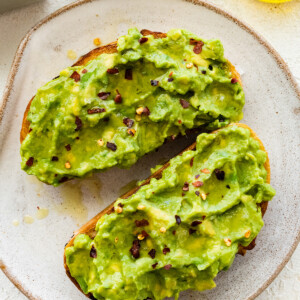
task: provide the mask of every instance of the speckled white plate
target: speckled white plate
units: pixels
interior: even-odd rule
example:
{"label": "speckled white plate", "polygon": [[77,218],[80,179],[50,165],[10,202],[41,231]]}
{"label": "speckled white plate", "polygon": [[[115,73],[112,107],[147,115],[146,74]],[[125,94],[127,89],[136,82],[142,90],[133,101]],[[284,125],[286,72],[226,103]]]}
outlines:
{"label": "speckled white plate", "polygon": [[[191,143],[191,139],[183,138],[163,147],[160,151],[146,156],[129,170],[114,169],[84,180],[67,183],[57,188],[45,185],[20,170],[19,135],[23,113],[29,100],[41,85],[57,75],[61,69],[74,63],[65,55],[70,48],[80,54],[84,54],[93,48],[93,39],[99,36],[104,44],[113,41],[133,26],[164,32],[171,28],[185,28],[205,38],[220,38],[224,44],[226,56],[235,64],[242,75],[246,97],[244,122],[254,129],[265,144],[270,156],[272,184],[277,189],[277,195],[270,204],[264,219],[265,225],[257,240],[257,246],[244,257],[237,257],[231,269],[217,276],[217,288],[204,293],[184,292],[180,299],[253,299],[271,282],[287,262],[299,241],[300,220],[299,181],[300,159],[300,92],[286,65],[275,51],[258,35],[246,25],[223,11],[201,1],[194,1],[197,5],[181,0],[130,0],[126,1],[108,0],[91,1],[83,0],[68,6],[54,13],[38,24],[26,35],[17,52],[9,77],[0,118],[0,266],[9,278],[31,299],[84,299],[83,295],[78,291],[65,274],[63,266],[63,249],[72,232],[124,192],[133,182],[148,177],[150,168],[172,156]],[[36,219],[37,206],[49,209],[49,216],[41,220]],[[23,222],[25,214],[34,217],[35,222],[29,225]],[[13,220],[19,220],[19,226],[13,226]]]}

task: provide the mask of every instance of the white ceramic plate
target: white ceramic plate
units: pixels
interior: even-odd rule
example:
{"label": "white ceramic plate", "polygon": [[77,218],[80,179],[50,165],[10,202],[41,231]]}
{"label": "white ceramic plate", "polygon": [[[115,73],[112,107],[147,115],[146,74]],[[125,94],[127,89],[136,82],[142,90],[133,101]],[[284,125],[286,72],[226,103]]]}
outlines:
{"label": "white ceramic plate", "polygon": [[[72,49],[83,55],[93,47],[92,40],[99,36],[103,43],[111,42],[134,26],[164,32],[172,28],[185,28],[204,38],[220,38],[224,44],[226,57],[235,64],[242,75],[246,97],[244,122],[254,129],[265,144],[270,156],[272,176],[271,182],[278,194],[270,204],[265,217],[265,225],[257,240],[257,246],[244,257],[237,257],[231,269],[217,276],[217,288],[204,293],[184,292],[180,299],[253,299],[270,283],[283,267],[298,244],[300,225],[299,177],[300,163],[300,113],[299,90],[285,64],[274,50],[260,37],[244,24],[223,11],[200,1],[195,5],[182,0],[130,0],[126,1],[108,0],[92,1],[84,0],[66,7],[53,14],[34,27],[23,40],[18,50],[12,67],[4,97],[4,105],[0,113],[0,184],[0,266],[9,277],[30,299],[84,299],[83,295],[78,291],[65,274],[63,266],[63,249],[72,232],[126,191],[120,188],[133,181],[145,178],[149,175],[149,169],[174,155],[192,142],[185,138],[165,146],[158,152],[146,156],[129,170],[114,169],[88,179],[67,183],[57,188],[45,185],[20,170],[19,135],[23,113],[30,98],[34,95],[37,88],[58,74],[60,70],[73,63],[66,56],[67,49]],[[30,225],[22,221],[25,215],[35,216],[38,206],[49,209],[49,216]],[[14,219],[21,221],[19,227],[12,224]]]}

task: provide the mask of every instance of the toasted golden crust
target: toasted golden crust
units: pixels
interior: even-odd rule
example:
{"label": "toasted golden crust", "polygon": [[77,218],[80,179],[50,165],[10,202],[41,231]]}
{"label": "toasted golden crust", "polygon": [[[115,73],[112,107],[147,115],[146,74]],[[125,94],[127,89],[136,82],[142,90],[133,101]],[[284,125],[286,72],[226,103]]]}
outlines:
{"label": "toasted golden crust", "polygon": [[[79,60],[74,64],[71,66],[79,66],[87,64],[90,61],[94,59],[100,55],[100,54],[107,53],[113,53],[117,52],[117,41],[116,41],[109,44],[96,48],[92,50],[88,53],[79,58]],[[29,132],[30,130],[30,123],[27,119],[27,117],[30,107],[32,101],[34,97],[32,97],[32,98],[29,102],[24,113],[22,124],[22,127],[20,133],[20,142],[22,143],[25,138]],[[149,35],[153,35],[155,39],[156,38],[162,38],[166,37],[166,33],[157,32],[153,32],[145,29],[141,31],[141,34],[145,36]],[[242,84],[240,76],[233,65],[228,61],[228,64],[231,72],[234,78],[236,78],[240,84]]]}
{"label": "toasted golden crust", "polygon": [[[106,214],[109,214],[113,212],[114,202],[107,207],[88,222],[79,229],[75,231],[70,241],[66,244],[64,252],[64,265],[66,272],[68,276],[80,291],[82,291],[79,285],[75,279],[71,275],[68,267],[66,261],[65,251],[68,247],[73,246],[75,238],[79,234],[86,234],[93,238],[95,237],[96,233],[95,228],[97,223],[100,218]],[[228,126],[236,125],[250,130],[251,136],[259,142],[261,150],[262,150],[267,154],[267,158],[264,166],[267,172],[266,182],[270,184],[270,166],[269,161],[268,154],[262,142],[258,137],[254,131],[248,126],[244,124],[240,123],[234,123]],[[136,187],[129,191],[120,198],[126,199],[138,191],[141,186],[149,184],[151,179],[154,178],[158,179],[161,178],[163,170],[165,170],[169,165],[169,161],[158,170],[145,180],[143,182],[140,186]],[[245,255],[246,251],[255,248],[255,238],[247,247],[239,246],[238,254]],[[268,202],[262,202],[260,205],[263,217],[267,209]],[[184,152],[190,150],[194,150],[196,147],[196,143],[194,143],[181,152],[179,155]],[[93,295],[89,294],[85,296],[91,297]],[[213,131],[215,132],[219,130]]]}

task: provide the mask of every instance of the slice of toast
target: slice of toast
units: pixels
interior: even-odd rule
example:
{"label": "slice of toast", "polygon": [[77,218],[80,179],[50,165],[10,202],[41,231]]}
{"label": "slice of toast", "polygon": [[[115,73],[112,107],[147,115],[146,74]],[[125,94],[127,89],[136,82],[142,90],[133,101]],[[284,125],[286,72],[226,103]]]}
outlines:
{"label": "slice of toast", "polygon": [[[112,213],[114,209],[114,202],[111,204],[98,214],[74,233],[70,241],[66,244],[64,254],[64,265],[66,272],[68,276],[80,291],[83,292],[80,287],[76,280],[71,276],[68,266],[67,267],[65,252],[67,248],[73,246],[76,236],[80,234],[85,234],[89,235],[92,239],[95,237],[96,233],[95,227],[99,219],[106,214]],[[143,181],[141,185],[134,188],[123,195],[120,199],[125,199],[137,192],[140,188],[142,186],[149,184],[151,179],[154,178],[158,179],[162,177],[162,173],[169,165],[169,161],[159,169],[148,178]],[[266,182],[270,184],[270,167],[268,155],[265,149],[263,144],[256,134],[251,128],[244,124],[238,123],[234,123],[228,126],[236,125],[240,127],[248,129],[250,132],[252,137],[259,142],[261,151],[262,150],[267,154],[267,158],[264,166],[267,172]],[[245,255],[246,251],[254,248],[255,244],[255,239],[246,247],[239,245],[238,254]],[[268,203],[267,201],[263,201],[262,203],[258,204],[261,208],[262,215],[263,217],[267,209]],[[196,147],[196,143],[194,143],[181,152],[179,155],[184,152],[190,150],[194,150]],[[86,295],[92,299],[94,299],[91,293]],[[211,132],[213,133],[217,131]]]}
{"label": "slice of toast", "polygon": [[[117,41],[116,41],[109,44],[94,49],[88,53],[79,58],[79,60],[72,66],[79,66],[87,64],[90,61],[94,59],[100,55],[101,54],[106,53],[108,54],[117,52]],[[22,124],[22,127],[20,133],[20,142],[22,143],[25,138],[30,131],[30,123],[27,119],[28,111],[29,113],[31,103],[34,97],[32,97],[32,98],[29,102],[24,113]],[[166,37],[166,33],[157,32],[153,32],[149,30],[143,30],[142,29],[141,34],[145,36],[149,35],[153,35],[155,39],[156,38],[162,38]],[[236,78],[240,84],[242,84],[240,76],[233,65],[228,61],[228,64],[231,72],[234,78]]]}

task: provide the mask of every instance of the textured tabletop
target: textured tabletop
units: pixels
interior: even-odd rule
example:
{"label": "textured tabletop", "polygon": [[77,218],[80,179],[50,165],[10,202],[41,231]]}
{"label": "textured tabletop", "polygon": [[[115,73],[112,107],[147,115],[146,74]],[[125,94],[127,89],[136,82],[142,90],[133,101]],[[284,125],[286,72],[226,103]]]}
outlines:
{"label": "textured tabletop", "polygon": [[[228,11],[250,25],[267,40],[279,53],[287,63],[300,86],[300,0],[295,0],[285,4],[269,4],[260,2],[256,0],[210,0],[209,2],[215,4],[221,8]],[[35,4],[9,12],[0,15],[0,107],[2,97],[10,67],[17,47],[22,38],[31,27],[48,14],[61,7],[72,2],[71,0],[46,0]],[[267,300],[286,299],[293,300],[300,299],[300,245],[296,250],[291,259],[279,275],[274,281],[257,299],[262,300]],[[22,299],[26,299],[0,271],[0,300],[12,299],[17,300]]]}

